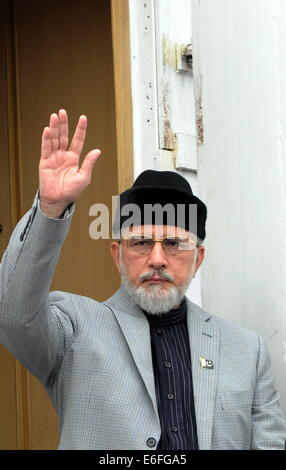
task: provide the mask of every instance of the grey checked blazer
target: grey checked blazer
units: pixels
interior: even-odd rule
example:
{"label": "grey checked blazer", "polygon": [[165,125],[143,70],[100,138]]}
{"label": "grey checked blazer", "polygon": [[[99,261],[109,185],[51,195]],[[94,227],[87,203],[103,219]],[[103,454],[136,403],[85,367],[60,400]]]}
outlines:
{"label": "grey checked blazer", "polygon": [[[56,220],[50,219],[42,214],[35,199],[32,209],[21,220],[14,231],[0,267],[0,340],[44,385],[58,413],[60,433],[59,449],[149,449],[150,439],[160,440],[160,426],[156,402],[148,320],[122,287],[107,301],[100,303],[92,299],[63,292],[49,292],[50,284],[72,217]],[[199,445],[199,449],[284,449],[286,432],[285,422],[279,407],[278,395],[274,387],[269,357],[262,338],[255,333],[243,329],[210,314],[188,301],[187,310]],[[200,358],[213,360],[214,369],[201,368]]]}

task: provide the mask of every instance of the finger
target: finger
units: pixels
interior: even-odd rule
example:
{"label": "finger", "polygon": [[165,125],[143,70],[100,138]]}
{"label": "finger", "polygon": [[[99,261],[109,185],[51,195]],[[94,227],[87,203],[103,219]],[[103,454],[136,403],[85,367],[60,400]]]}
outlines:
{"label": "finger", "polygon": [[82,115],[79,119],[73,138],[70,147],[70,151],[76,152],[75,153],[79,156],[80,156],[84,143],[86,134],[87,124],[87,120],[86,116]]}
{"label": "finger", "polygon": [[59,112],[59,133],[58,137],[59,141],[59,148],[62,150],[66,150],[66,149],[68,145],[68,119],[66,111],[62,108]]}
{"label": "finger", "polygon": [[86,156],[83,162],[79,171],[80,173],[84,175],[87,180],[90,181],[92,172],[92,170],[96,161],[99,157],[101,155],[101,151],[99,149],[95,149],[95,150],[90,151]]}
{"label": "finger", "polygon": [[51,151],[50,132],[50,131],[49,127],[45,127],[43,131],[42,137],[41,154],[41,158],[45,159],[50,157]]}
{"label": "finger", "polygon": [[58,150],[59,146],[58,133],[59,122],[58,115],[55,113],[53,113],[50,117],[50,132],[51,150],[53,150],[51,151]]}

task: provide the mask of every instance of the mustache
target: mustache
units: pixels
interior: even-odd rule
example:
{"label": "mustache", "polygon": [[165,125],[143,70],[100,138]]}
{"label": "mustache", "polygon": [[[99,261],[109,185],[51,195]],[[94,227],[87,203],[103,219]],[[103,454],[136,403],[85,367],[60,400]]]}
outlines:
{"label": "mustache", "polygon": [[174,277],[169,274],[163,270],[151,270],[139,276],[139,279],[141,282],[142,283],[147,280],[155,276],[155,275],[161,278],[170,282],[174,282]]}

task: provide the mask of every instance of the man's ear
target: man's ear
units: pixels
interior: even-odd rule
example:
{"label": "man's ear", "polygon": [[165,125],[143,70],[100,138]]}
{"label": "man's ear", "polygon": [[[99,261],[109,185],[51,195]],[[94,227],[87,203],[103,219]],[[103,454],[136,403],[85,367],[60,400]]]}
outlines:
{"label": "man's ear", "polygon": [[202,263],[204,259],[205,253],[205,247],[203,246],[198,246],[197,249],[197,256],[195,269],[193,277],[194,278]]}
{"label": "man's ear", "polygon": [[111,254],[119,272],[120,273],[121,273],[120,266],[120,242],[114,241],[111,244],[110,248]]}

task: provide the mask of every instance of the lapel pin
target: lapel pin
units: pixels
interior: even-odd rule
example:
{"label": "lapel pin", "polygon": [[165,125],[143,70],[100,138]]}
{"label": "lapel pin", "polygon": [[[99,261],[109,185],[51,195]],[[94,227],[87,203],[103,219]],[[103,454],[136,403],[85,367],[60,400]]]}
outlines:
{"label": "lapel pin", "polygon": [[201,368],[212,369],[214,368],[213,362],[214,361],[210,360],[204,358],[200,358],[200,362]]}

